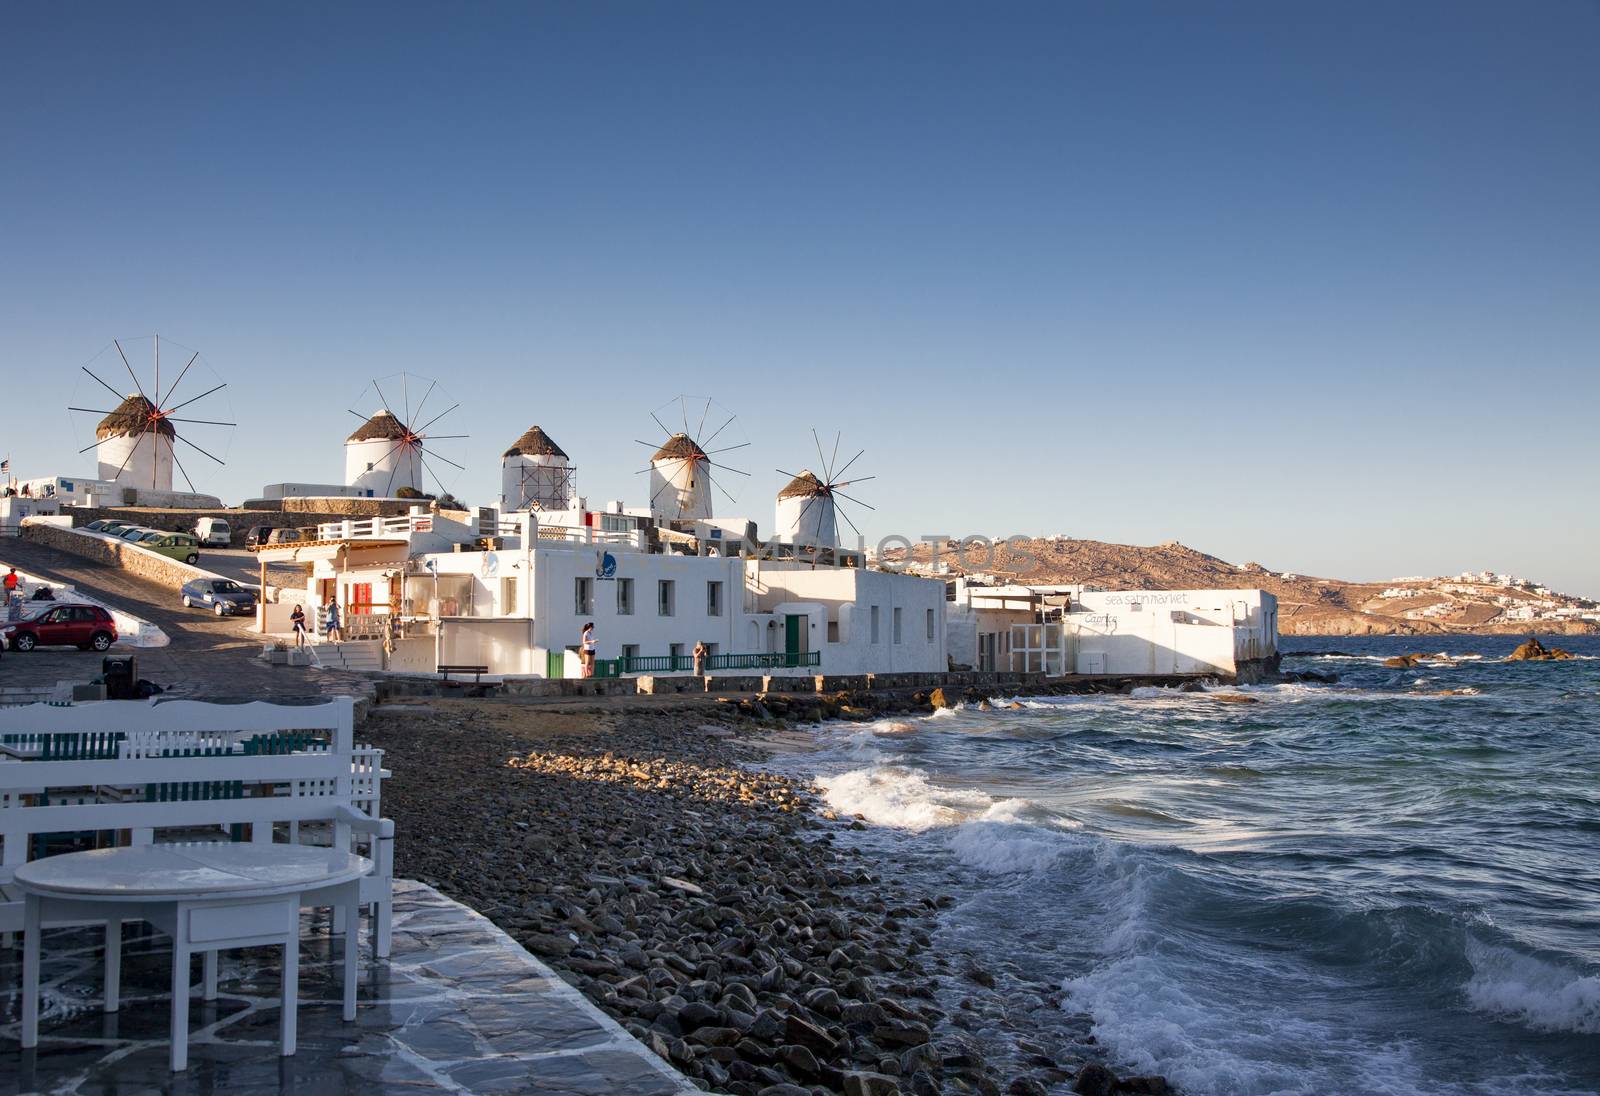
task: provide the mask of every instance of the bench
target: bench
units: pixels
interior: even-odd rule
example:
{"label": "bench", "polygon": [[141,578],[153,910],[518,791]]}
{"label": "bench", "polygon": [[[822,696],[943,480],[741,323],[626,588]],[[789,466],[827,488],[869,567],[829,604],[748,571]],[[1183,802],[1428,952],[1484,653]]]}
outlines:
{"label": "bench", "polygon": [[[44,851],[44,835],[105,835],[121,844],[147,844],[163,840],[193,840],[197,830],[216,840],[274,841],[280,829],[286,840],[304,840],[313,828],[334,846],[357,851],[374,862],[372,871],[360,881],[360,905],[370,911],[374,955],[389,955],[394,825],[378,814],[381,751],[353,746],[353,699],[342,697],[309,705],[213,704],[194,701],[112,701],[62,707],[38,705],[0,710],[0,735],[102,736],[113,729],[124,738],[112,756],[98,749],[76,759],[0,760],[0,933],[22,929],[23,903],[11,880],[18,866]],[[313,748],[290,753],[269,748],[278,740]]]}
{"label": "bench", "polygon": [[473,674],[475,683],[481,683],[481,676],[490,671],[486,665],[446,665],[442,664],[437,666],[437,671],[441,674],[442,680],[449,680],[451,674]]}

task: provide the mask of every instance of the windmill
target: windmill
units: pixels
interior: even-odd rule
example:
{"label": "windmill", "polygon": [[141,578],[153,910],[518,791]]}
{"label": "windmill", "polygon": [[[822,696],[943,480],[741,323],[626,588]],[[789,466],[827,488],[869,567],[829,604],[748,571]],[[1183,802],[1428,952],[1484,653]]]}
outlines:
{"label": "windmill", "polygon": [[[358,402],[363,406],[376,402],[379,408],[369,416],[350,409],[350,413],[363,422],[346,440],[346,483],[377,497],[394,497],[402,490],[414,496],[424,495],[427,477],[432,477],[442,499],[451,495],[434,466],[435,462],[464,472],[464,465],[436,450],[437,442],[465,439],[469,435],[430,433],[430,429],[461,406],[439,391],[437,381],[402,373],[371,380]],[[413,409],[410,388],[417,387],[421,395]],[[391,402],[383,384],[402,399],[399,403]],[[444,409],[430,414],[429,402]]]}
{"label": "windmill", "polygon": [[[150,336],[149,387],[141,379],[121,339],[115,339],[81,369],[116,400],[110,410],[71,405],[67,410],[101,416],[94,427],[94,441],[78,453],[96,452],[99,479],[157,491],[172,491],[175,466],[193,494],[196,490],[176,447],[181,443],[220,466],[227,463],[211,449],[226,451],[234,426],[224,398],[216,395],[226,388],[197,352],[169,341],[169,348],[178,348],[183,365],[163,390],[160,336]],[[124,369],[135,387],[133,393],[120,390],[89,366],[94,365],[116,378],[121,373],[101,366],[102,357]],[[191,439],[190,434],[203,437],[206,448]],[[144,341],[140,339],[128,341],[129,347]]]}
{"label": "windmill", "polygon": [[789,483],[779,491],[776,504],[775,531],[779,540],[815,548],[838,548],[837,519],[842,518],[860,538],[860,531],[837,501],[841,498],[872,511],[876,508],[844,492],[843,488],[875,479],[875,476],[860,476],[847,480],[841,477],[864,455],[864,448],[842,466],[836,465],[842,434],[837,434],[831,454],[824,454],[817,431],[812,429],[822,476],[804,468],[797,476],[778,468],[780,474],[791,477]]}
{"label": "windmill", "polygon": [[[712,477],[712,467],[749,478],[749,473],[713,460],[714,456],[749,446],[748,440],[735,441],[730,429],[738,418],[710,398],[680,395],[650,414],[665,436],[661,442],[638,441],[654,451],[650,465],[637,474],[650,473],[650,511],[660,519],[668,522],[706,520],[713,516],[713,487],[733,502],[737,503],[736,497]],[[707,435],[707,422],[721,422]],[[682,430],[674,428],[676,423],[681,422]]]}

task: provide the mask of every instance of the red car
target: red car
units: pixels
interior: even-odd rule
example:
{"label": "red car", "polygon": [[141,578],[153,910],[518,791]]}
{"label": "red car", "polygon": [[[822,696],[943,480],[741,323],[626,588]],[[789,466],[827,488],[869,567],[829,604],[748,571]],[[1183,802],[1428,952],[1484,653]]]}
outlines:
{"label": "red car", "polygon": [[0,631],[13,650],[27,652],[38,646],[69,645],[85,650],[106,651],[117,641],[117,630],[111,614],[103,608],[90,605],[65,605],[50,608],[28,619],[4,626]]}

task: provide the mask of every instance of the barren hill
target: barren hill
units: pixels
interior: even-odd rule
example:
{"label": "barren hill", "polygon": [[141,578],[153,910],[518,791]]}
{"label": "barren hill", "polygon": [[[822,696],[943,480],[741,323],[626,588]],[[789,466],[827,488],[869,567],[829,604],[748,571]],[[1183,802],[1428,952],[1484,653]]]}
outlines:
{"label": "barren hill", "polygon": [[[1549,600],[1520,589],[1485,585],[1478,589],[1446,578],[1412,582],[1408,596],[1396,596],[1391,583],[1355,583],[1270,570],[1255,563],[1236,565],[1172,541],[1151,547],[1062,538],[1044,538],[997,546],[991,555],[982,545],[970,547],[963,560],[952,547],[941,549],[937,558],[955,574],[992,574],[997,580],[1042,584],[1090,584],[1110,589],[1262,588],[1277,596],[1280,606],[1280,632],[1285,635],[1346,635],[1479,633],[1520,634],[1533,632],[1567,634],[1600,631],[1595,623],[1575,620],[1515,620],[1505,614],[1520,604],[1537,605]],[[934,550],[929,545],[919,545],[911,554],[916,570],[929,565]],[[886,551],[886,561],[904,561],[905,551]]]}

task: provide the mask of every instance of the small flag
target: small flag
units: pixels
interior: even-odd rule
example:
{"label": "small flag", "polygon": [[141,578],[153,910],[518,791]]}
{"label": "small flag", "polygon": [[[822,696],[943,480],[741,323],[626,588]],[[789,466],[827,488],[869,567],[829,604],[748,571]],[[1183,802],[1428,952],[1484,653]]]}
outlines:
{"label": "small flag", "polygon": [[0,459],[0,474],[4,474],[9,472],[9,458],[5,459]]}

